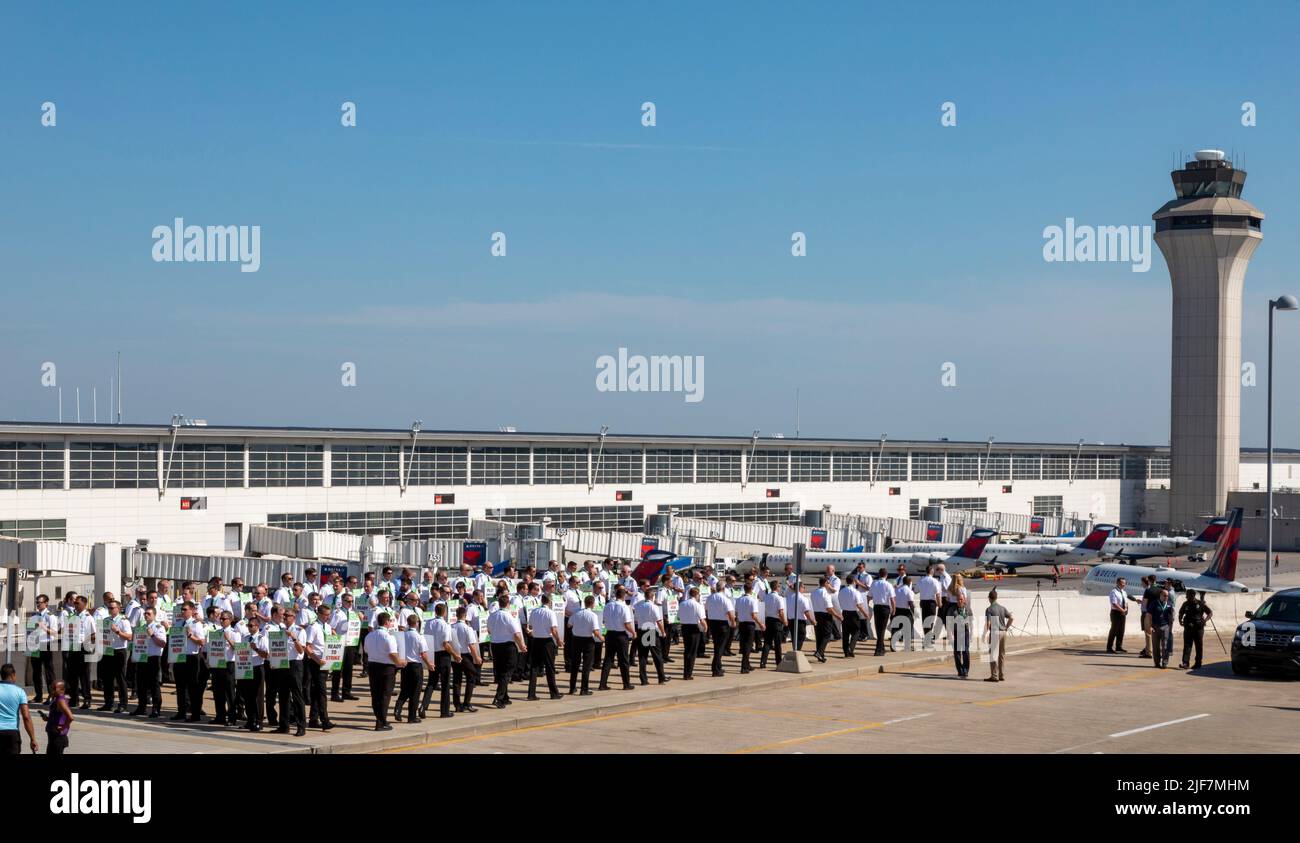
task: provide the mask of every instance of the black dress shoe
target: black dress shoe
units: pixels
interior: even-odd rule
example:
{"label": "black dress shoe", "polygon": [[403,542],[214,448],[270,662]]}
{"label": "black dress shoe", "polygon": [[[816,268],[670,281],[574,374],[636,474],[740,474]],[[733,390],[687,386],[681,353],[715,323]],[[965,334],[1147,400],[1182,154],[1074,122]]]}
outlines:
{"label": "black dress shoe", "polygon": [[117,705],[113,710],[114,713],[125,713],[126,709],[124,705]]}
{"label": "black dress shoe", "polygon": [[535,695],[529,695],[524,698],[528,701],[539,701],[539,698]]}
{"label": "black dress shoe", "polygon": [[349,701],[357,701],[361,699],[357,696],[349,693],[343,696],[343,699]]}
{"label": "black dress shoe", "polygon": [[169,718],[172,721],[184,721],[187,717],[183,714],[179,713]]}
{"label": "black dress shoe", "polygon": [[332,695],[330,698],[330,702],[341,703],[344,701],[342,697],[338,695]]}
{"label": "black dress shoe", "polygon": [[299,725],[295,733],[295,737],[302,737],[306,735],[306,729],[301,725]]}
{"label": "black dress shoe", "polygon": [[320,727],[321,731],[329,731],[335,728],[335,724],[331,722],[327,721],[322,723]]}
{"label": "black dress shoe", "polygon": [[584,690],[586,691],[581,691],[579,695],[584,696],[589,696],[594,695],[594,692],[593,692],[589,690]]}
{"label": "black dress shoe", "polygon": [[468,705],[463,708],[463,711],[467,713],[473,713],[479,710],[476,706]]}
{"label": "black dress shoe", "polygon": [[559,693],[555,693],[550,695],[550,699],[560,699],[564,696],[563,695]]}
{"label": "black dress shoe", "polygon": [[671,681],[671,677],[663,677],[658,680],[658,684],[665,684],[670,681]]}
{"label": "black dress shoe", "polygon": [[392,731],[394,727],[390,724],[386,723],[375,725],[375,731]]}
{"label": "black dress shoe", "polygon": [[113,707],[111,704],[105,704],[97,707],[96,711],[111,711]]}
{"label": "black dress shoe", "polygon": [[203,720],[202,715],[191,716],[186,718],[186,722],[202,722]]}
{"label": "black dress shoe", "polygon": [[130,711],[129,714],[131,716],[142,716],[146,714],[145,709],[137,708]]}
{"label": "black dress shoe", "polygon": [[454,714],[450,712],[446,712],[448,713],[443,713],[439,715],[441,719],[442,718],[450,718],[454,716]]}
{"label": "black dress shoe", "polygon": [[626,691],[630,691],[635,689],[635,685],[627,684],[622,686],[621,690]]}
{"label": "black dress shoe", "polygon": [[148,715],[150,719],[156,719],[161,717],[161,711],[153,711]]}
{"label": "black dress shoe", "polygon": [[227,725],[227,720],[223,717],[218,717],[211,721],[211,724],[215,726],[223,726]]}
{"label": "black dress shoe", "polygon": [[601,683],[603,684],[598,685],[597,690],[606,691],[612,690],[607,684]]}
{"label": "black dress shoe", "polygon": [[275,732],[278,734],[289,734],[290,730],[286,723],[275,728]]}

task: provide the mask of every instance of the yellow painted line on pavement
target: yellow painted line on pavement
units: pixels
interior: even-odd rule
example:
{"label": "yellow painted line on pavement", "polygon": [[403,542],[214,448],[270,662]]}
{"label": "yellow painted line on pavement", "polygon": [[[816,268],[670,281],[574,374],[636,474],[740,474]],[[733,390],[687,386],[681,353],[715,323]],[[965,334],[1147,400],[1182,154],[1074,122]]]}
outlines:
{"label": "yellow painted line on pavement", "polygon": [[569,727],[590,723],[668,711],[681,708],[682,704],[666,705],[626,712],[621,712],[534,726],[530,726],[432,742],[422,744],[379,751],[379,754],[391,754],[485,740],[514,736],[546,730]]}
{"label": "yellow painted line on pavement", "polygon": [[812,740],[818,740],[877,729],[903,722],[928,717],[931,713],[923,713],[916,715],[906,716],[887,721],[868,723],[853,727],[800,737],[792,738],[776,742],[748,747],[731,752],[730,754],[746,754],[784,747]]}
{"label": "yellow painted line on pavement", "polygon": [[684,707],[739,713],[760,715],[827,722],[833,722],[857,725],[873,725],[868,721],[802,712],[762,709],[742,707],[723,706],[706,703],[684,703]]}

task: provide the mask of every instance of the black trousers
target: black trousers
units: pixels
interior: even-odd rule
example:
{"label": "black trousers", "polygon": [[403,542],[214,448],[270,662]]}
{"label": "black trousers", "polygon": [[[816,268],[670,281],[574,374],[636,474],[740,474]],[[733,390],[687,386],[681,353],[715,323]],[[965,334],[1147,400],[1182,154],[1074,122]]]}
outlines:
{"label": "black trousers", "polygon": [[440,690],[440,715],[445,716],[450,715],[451,695],[451,672],[452,656],[443,649],[434,655],[434,668],[429,674],[429,680],[426,684],[420,707],[421,715],[427,710],[430,704],[434,690]]}
{"label": "black trousers", "polygon": [[233,721],[233,689],[230,683],[230,673],[226,667],[212,667],[210,673],[216,720]]}
{"label": "black trousers", "polygon": [[176,691],[178,714],[195,718],[199,717],[202,709],[202,700],[198,680],[199,658],[198,654],[187,654],[184,661],[173,664],[173,674]]}
{"label": "black trousers", "polygon": [[572,636],[572,644],[566,647],[566,660],[569,666],[569,693],[574,694],[577,689],[577,680],[580,672],[582,677],[581,690],[584,694],[589,692],[589,681],[594,662],[595,644],[594,637],[589,636],[585,637]]}
{"label": "black trousers", "polygon": [[162,660],[162,656],[148,656],[146,662],[137,664],[136,679],[137,710],[142,712],[147,708],[151,709],[152,713],[160,713],[162,705],[162,699],[160,687],[160,664]]}
{"label": "black trousers", "polygon": [[56,734],[46,732],[47,744],[47,755],[63,755],[69,744],[68,736]]}
{"label": "black trousers", "polygon": [[661,660],[666,663],[671,660],[670,647],[672,642],[676,641],[679,637],[680,624],[666,624],[666,635],[660,636],[658,645],[659,647]]}
{"label": "black trousers", "polygon": [[0,756],[15,755],[20,755],[22,752],[22,744],[21,733],[17,730],[2,730],[0,733]]}
{"label": "black trousers", "polygon": [[682,624],[681,629],[681,637],[683,649],[683,679],[690,679],[693,675],[694,664],[698,655],[702,634],[697,624]]}
{"label": "black trousers", "polygon": [[665,681],[662,655],[660,645],[660,637],[656,628],[649,630],[640,630],[634,647],[639,668],[639,678],[642,685],[648,684],[647,667],[647,658],[654,662],[657,680],[661,683]]}
{"label": "black trousers", "polygon": [[725,620],[711,620],[707,621],[711,643],[713,648],[713,653],[711,669],[713,677],[723,675],[722,658],[730,636],[730,623]]}
{"label": "black trousers", "polygon": [[388,709],[388,702],[392,695],[396,679],[397,667],[392,664],[384,664],[367,662],[372,710],[378,726],[386,725],[388,721],[387,713]]}
{"label": "black trousers", "polygon": [[518,646],[512,641],[504,643],[492,643],[491,646],[494,678],[496,686],[496,691],[493,702],[500,705],[509,701],[509,684],[517,668],[518,656]]}
{"label": "black trousers", "polygon": [[895,612],[891,625],[897,635],[901,635],[901,641],[905,649],[909,650],[913,649],[914,629],[914,616],[911,608],[898,608]]}
{"label": "black trousers", "polygon": [[750,656],[754,649],[755,640],[757,635],[757,624],[752,622],[743,622],[738,625],[738,638],[741,656],[741,672],[747,672],[752,670]]}
{"label": "black trousers", "polygon": [[791,645],[794,650],[801,650],[802,646],[806,639],[807,625],[806,619],[800,618],[787,622],[791,639]]}
{"label": "black trousers", "polygon": [[1181,661],[1184,665],[1189,663],[1189,657],[1194,645],[1195,651],[1195,660],[1193,666],[1199,668],[1202,663],[1204,625],[1184,625],[1183,630],[1183,652]]}
{"label": "black trousers", "polygon": [[842,627],[843,629],[842,648],[844,657],[853,657],[858,633],[858,625],[859,615],[856,609],[850,610],[845,610]]}
{"label": "black trousers", "polygon": [[564,640],[564,651],[563,668],[566,673],[571,673],[573,668],[574,644],[574,637],[571,626],[569,622],[570,619],[566,618],[563,640]]}
{"label": "black trousers", "polygon": [[336,698],[341,695],[351,695],[352,691],[353,671],[357,661],[358,647],[354,646],[347,646],[343,650],[341,669],[332,672],[331,681],[331,695]]}
{"label": "black trousers", "polygon": [[553,638],[549,637],[543,638],[533,637],[530,642],[528,654],[529,670],[529,697],[535,696],[537,679],[539,672],[545,673],[550,694],[555,697],[559,695],[556,677],[555,661],[556,657],[556,644]]}
{"label": "black trousers", "polygon": [[257,665],[252,668],[254,676],[250,679],[238,679],[236,683],[238,694],[242,700],[243,712],[248,724],[261,726],[263,722],[263,714],[265,674],[265,669],[263,665]]}
{"label": "black trousers", "polygon": [[920,600],[920,607],[922,619],[923,648],[931,647],[937,635],[937,602],[932,600]]}
{"label": "black trousers", "polygon": [[328,711],[327,675],[329,671],[325,667],[310,659],[305,659],[300,663],[304,664],[307,695],[310,701],[310,721],[324,726],[330,722]]}
{"label": "black trousers", "polygon": [[1111,608],[1110,613],[1110,629],[1108,635],[1106,647],[1108,652],[1118,649],[1122,649],[1126,623],[1126,613]]}
{"label": "black trousers", "polygon": [[600,687],[607,688],[609,674],[612,666],[617,660],[624,687],[631,687],[628,645],[628,634],[624,631],[609,630],[605,637],[605,650],[602,668]]}
{"label": "black trousers", "polygon": [[[461,653],[461,662],[454,663],[452,669],[453,697],[458,710],[463,710],[471,705],[473,691],[479,681],[480,670],[479,665],[475,664],[471,653]],[[462,680],[464,684],[464,694],[462,699],[461,694]]]}
{"label": "black trousers", "polygon": [[765,669],[769,656],[769,651],[775,650],[775,660],[778,666],[781,660],[782,640],[785,632],[784,627],[779,618],[767,617],[764,633],[759,668]]}
{"label": "black trousers", "polygon": [[873,613],[876,639],[875,655],[879,656],[884,654],[885,649],[891,610],[889,606],[875,605],[873,609]]}
{"label": "black trousers", "polygon": [[34,656],[29,657],[29,672],[35,692],[34,702],[39,703],[43,701],[44,695],[43,689],[52,689],[55,678],[53,652],[47,649],[42,649]]}
{"label": "black trousers", "polygon": [[306,717],[303,684],[304,671],[303,660],[289,660],[287,669],[281,671],[279,690],[279,726],[283,728],[291,725],[306,726]]}
{"label": "black trousers", "polygon": [[824,651],[830,635],[830,628],[833,617],[829,612],[814,612],[815,655],[818,657],[824,657]]}
{"label": "black trousers", "polygon": [[404,704],[408,705],[408,719],[412,720],[416,719],[421,687],[423,682],[424,670],[422,662],[413,660],[400,669],[400,691],[394,707],[394,715],[399,718]]}
{"label": "black trousers", "polygon": [[268,663],[264,667],[263,673],[264,677],[266,720],[267,724],[272,727],[278,726],[277,704],[283,679],[288,670],[283,669],[272,669]]}
{"label": "black trousers", "polygon": [[112,705],[115,701],[118,706],[125,706],[127,699],[127,690],[125,680],[126,650],[115,650],[111,652],[105,652],[102,659],[103,671],[101,682],[105,700],[105,705]]}
{"label": "black trousers", "polygon": [[76,705],[79,698],[88,706],[91,700],[90,674],[85,652],[79,648],[65,652],[64,659],[64,677],[70,707]]}

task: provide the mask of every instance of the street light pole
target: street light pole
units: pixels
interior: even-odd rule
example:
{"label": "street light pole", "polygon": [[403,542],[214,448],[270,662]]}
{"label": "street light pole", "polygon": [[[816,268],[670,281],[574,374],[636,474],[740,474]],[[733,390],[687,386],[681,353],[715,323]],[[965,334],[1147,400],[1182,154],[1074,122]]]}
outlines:
{"label": "street light pole", "polygon": [[1295,297],[1290,295],[1284,295],[1269,301],[1268,335],[1267,438],[1266,484],[1267,488],[1267,530],[1264,591],[1272,591],[1271,576],[1273,560],[1273,484],[1272,480],[1273,464],[1272,426],[1273,418],[1273,314],[1275,310],[1295,311],[1300,305]]}

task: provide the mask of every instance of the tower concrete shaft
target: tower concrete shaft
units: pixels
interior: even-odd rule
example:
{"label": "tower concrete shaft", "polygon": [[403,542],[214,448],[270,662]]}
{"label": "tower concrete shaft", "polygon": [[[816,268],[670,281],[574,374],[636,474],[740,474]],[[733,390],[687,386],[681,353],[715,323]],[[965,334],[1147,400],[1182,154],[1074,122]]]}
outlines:
{"label": "tower concrete shaft", "polygon": [[1220,150],[1202,150],[1182,168],[1171,173],[1177,196],[1152,215],[1156,223],[1155,238],[1169,269],[1173,295],[1172,320],[1170,529],[1198,530],[1207,518],[1225,512],[1228,492],[1238,483],[1240,450],[1241,334],[1242,291],[1248,263],[1262,238],[1261,225],[1264,215],[1240,197],[1247,173],[1233,167]]}

